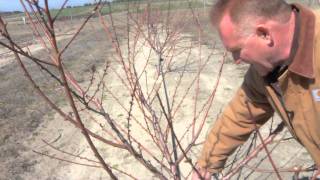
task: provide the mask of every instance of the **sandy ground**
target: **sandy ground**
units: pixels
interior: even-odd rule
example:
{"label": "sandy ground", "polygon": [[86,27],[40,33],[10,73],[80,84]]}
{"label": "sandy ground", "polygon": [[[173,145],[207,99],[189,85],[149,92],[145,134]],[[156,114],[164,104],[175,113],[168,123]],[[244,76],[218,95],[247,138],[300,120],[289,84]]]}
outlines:
{"label": "sandy ground", "polygon": [[[87,167],[60,161],[36,154],[33,150],[74,161],[89,164],[84,160],[68,156],[49,147],[43,141],[49,142],[59,149],[84,157],[95,159],[80,131],[64,120],[57,114],[51,111],[33,92],[15,63],[11,60],[11,54],[6,54],[0,61],[0,73],[1,81],[0,94],[2,107],[0,113],[0,127],[1,131],[0,140],[0,161],[0,179],[8,180],[19,179],[34,180],[32,179],[82,180],[109,179],[107,173],[100,168]],[[102,37],[103,33],[101,28],[97,28],[96,19],[85,30],[71,51],[63,57],[67,59],[68,69],[73,72],[83,87],[87,87],[90,77],[82,76],[83,72],[89,72],[91,67],[95,64],[100,73],[105,62],[109,60],[111,68],[123,76],[123,70],[113,58],[105,59],[112,53],[110,44],[106,43]],[[200,53],[199,47],[192,48],[190,65],[187,66],[186,73],[179,89],[177,99],[181,98],[189,84],[191,79],[196,75],[198,66],[197,61],[200,56],[204,61],[212,51],[217,54],[211,57],[201,74],[199,82],[201,88],[198,103],[199,108],[206,100],[216,81],[221,58],[222,50],[213,50],[210,45],[202,44]],[[231,61],[229,56],[223,68],[223,73],[208,117],[202,132],[197,142],[202,142],[215,119],[241,84],[247,65],[235,65]],[[131,174],[138,179],[156,179],[151,173],[138,163],[126,152],[113,147],[106,146],[100,142],[94,141],[102,155],[111,166],[122,170]],[[297,164],[306,166],[311,165],[312,161],[306,151],[298,144],[293,139],[285,143],[281,143],[274,151],[272,155],[277,161],[277,166],[290,167]],[[176,117],[175,128],[178,135],[182,134],[193,116],[194,93],[190,93],[186,99]],[[126,90],[115,73],[107,73],[106,82],[111,91],[128,107],[131,95]],[[167,75],[167,81],[170,96],[172,95],[179,76],[181,67],[185,61],[188,53],[184,52],[174,57],[174,70]],[[107,95],[104,106],[110,115],[125,127],[126,112],[111,98]],[[155,76],[157,72],[157,61],[158,57],[152,54],[148,67],[148,83],[140,81],[145,90],[155,82]],[[102,132],[100,125],[91,121],[92,115],[98,122],[103,123],[103,119],[96,115],[83,113],[82,117],[88,128],[106,137],[110,137]],[[275,179],[274,174],[266,173],[253,173],[245,167],[242,173],[233,179]],[[139,74],[150,51],[149,46],[142,46],[143,42],[139,40],[141,47],[137,54],[136,68]],[[151,150],[155,150],[155,145],[150,141],[136,124],[132,124],[131,130],[133,134]],[[48,91],[63,110],[70,111],[67,105],[58,97],[64,93],[58,88],[52,88],[49,81],[42,86],[48,86]],[[185,45],[194,41],[192,35],[186,33],[181,35],[184,40],[180,42]],[[190,168],[187,163],[181,162],[181,169],[184,176],[188,175]],[[29,47],[34,54],[42,55],[43,51],[36,44]],[[201,145],[193,148],[190,155],[194,160],[199,153]],[[132,115],[141,120],[141,112],[134,106]],[[266,160],[262,160],[260,168],[272,169]],[[265,158],[265,153],[261,153],[252,165],[258,164],[260,160]],[[46,81],[47,76],[42,74],[35,78],[40,81]],[[116,175],[121,179],[131,179],[126,176],[115,171]],[[285,179],[292,179],[292,174],[282,173]],[[60,43],[64,43],[70,36],[61,36]],[[268,134],[268,125],[262,130],[263,134]],[[285,130],[282,136],[291,137]],[[38,69],[31,64],[27,66],[31,69]],[[122,49],[127,48],[124,41],[121,45]],[[0,53],[7,51],[0,49]],[[155,155],[160,158],[159,154]]]}
{"label": "sandy ground", "polygon": [[[13,53],[7,49],[3,48],[1,48],[0,51],[0,68],[7,65],[13,61],[15,60]],[[24,42],[21,46],[24,51],[27,52],[29,51],[33,53],[37,53],[37,51],[44,49],[42,45],[37,42],[39,42],[35,37],[34,40],[28,42]],[[61,41],[61,40],[70,38],[74,32],[74,31],[70,30],[72,31],[68,31],[63,34],[57,36],[57,41]]]}

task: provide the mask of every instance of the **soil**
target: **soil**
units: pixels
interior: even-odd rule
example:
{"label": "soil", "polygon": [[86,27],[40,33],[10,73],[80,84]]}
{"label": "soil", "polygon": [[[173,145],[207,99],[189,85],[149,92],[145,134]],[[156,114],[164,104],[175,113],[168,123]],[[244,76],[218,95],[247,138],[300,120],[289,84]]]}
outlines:
{"label": "soil", "polygon": [[[41,152],[75,161],[78,159],[62,155],[44,143],[49,142],[59,148],[78,155],[95,159],[80,131],[64,120],[49,107],[35,92],[14,60],[13,55],[1,46],[0,51],[0,108],[0,180],[27,180],[40,179],[57,180],[68,179],[72,180],[97,179],[110,179],[103,169],[82,166],[52,159],[34,152]],[[74,74],[80,84],[86,87],[90,80],[90,73],[94,67],[101,72],[107,61],[117,71],[122,72],[119,66],[112,57],[114,52],[97,18],[93,18],[67,52],[63,56],[64,62],[68,70]],[[228,55],[210,113],[198,142],[202,142],[219,113],[232,97],[237,88],[241,85],[243,77],[248,66],[242,64],[238,66],[232,63],[231,59]],[[215,34],[211,32],[206,19],[201,19],[201,23],[205,25],[201,47],[203,60],[213,51],[214,43],[216,42],[217,55],[213,55],[201,75],[201,95],[199,99],[199,104],[203,103],[215,83],[223,52],[222,46]],[[133,175],[139,179],[155,179],[152,174],[148,171],[125,152],[113,147],[108,147],[98,142],[94,142],[101,153],[114,168],[118,168]],[[293,140],[282,143],[273,151],[272,155],[279,166],[288,167],[295,165],[301,165],[305,166],[312,165],[312,161],[305,149]],[[48,75],[27,59],[23,59],[34,78],[54,102],[67,111],[69,110],[64,98],[64,92]],[[70,33],[74,32],[79,25],[81,20],[77,19],[72,21],[62,21],[58,23],[58,42],[61,47],[70,39]],[[177,114],[178,120],[176,128],[178,134],[182,132],[186,124],[184,120],[192,117],[190,109],[195,97],[189,96],[183,105],[183,109]],[[121,101],[128,102],[130,97],[115,75],[110,73],[106,77],[111,89],[117,94]],[[27,30],[27,25],[9,24],[13,36],[22,43],[35,41]],[[275,179],[275,175],[271,173],[252,173],[249,168],[244,168],[242,172],[236,175],[233,179]],[[125,114],[114,101],[106,98],[106,108],[112,117],[125,120]],[[187,55],[183,54],[176,57],[176,68],[168,75],[169,93],[173,93],[170,84],[174,84],[179,73],[179,68]],[[182,84],[182,89],[186,89],[189,79],[196,74],[198,68],[194,60],[187,69],[186,79]],[[197,39],[195,26],[188,26],[184,29],[183,36],[191,42]],[[272,169],[265,157],[265,153],[261,153],[251,164],[261,163],[260,168]],[[47,57],[46,52],[38,45],[29,45],[30,51],[38,57]],[[95,131],[101,130],[99,125],[85,120],[86,126]],[[195,160],[201,149],[201,144],[192,150],[191,156]],[[190,167],[185,162],[180,166],[185,176],[190,172]],[[133,125],[132,130],[140,140],[144,141],[143,134]],[[144,47],[138,58],[143,64],[143,55],[148,52],[149,47]],[[269,134],[270,121],[262,130],[264,135]],[[292,178],[293,173],[281,173],[286,180]],[[124,175],[116,172],[117,176],[121,179],[129,179]],[[198,50],[194,49],[191,56],[196,59]],[[303,173],[300,177],[310,177],[310,173]],[[281,134],[285,137],[292,137],[285,131]],[[126,42],[122,41],[121,47],[125,48]],[[84,119],[91,119],[87,115],[83,115]],[[93,115],[98,121],[102,120],[97,116]],[[246,154],[244,150],[238,154]],[[248,142],[242,149],[246,149]],[[275,123],[279,118],[275,117]],[[270,149],[276,145],[272,144]]]}

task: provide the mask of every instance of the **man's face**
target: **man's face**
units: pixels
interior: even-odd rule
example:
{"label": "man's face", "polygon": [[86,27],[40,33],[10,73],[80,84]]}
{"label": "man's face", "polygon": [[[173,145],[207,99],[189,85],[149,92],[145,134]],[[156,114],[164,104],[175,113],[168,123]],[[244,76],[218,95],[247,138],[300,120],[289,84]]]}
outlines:
{"label": "man's face", "polygon": [[243,35],[240,31],[239,27],[232,22],[229,15],[225,15],[222,19],[219,26],[219,30],[220,36],[225,47],[229,52],[231,52],[234,59],[237,64],[243,62],[251,64],[258,72],[262,76],[264,76],[271,72],[274,67],[273,63],[275,55],[274,50],[270,44],[271,41],[268,33],[262,32],[265,30],[260,31],[255,25],[252,25],[252,28],[248,28],[247,35]]}

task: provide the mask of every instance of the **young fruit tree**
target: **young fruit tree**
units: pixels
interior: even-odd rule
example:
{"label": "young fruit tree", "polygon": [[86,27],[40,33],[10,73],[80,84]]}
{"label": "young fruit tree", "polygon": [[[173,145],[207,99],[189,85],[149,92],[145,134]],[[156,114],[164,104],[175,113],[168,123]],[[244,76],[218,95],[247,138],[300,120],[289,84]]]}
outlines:
{"label": "young fruit tree", "polygon": [[[68,7],[68,0],[64,0],[59,9],[50,9],[48,0],[19,0],[24,9],[25,23],[24,28],[28,28],[33,38],[32,45],[22,46],[12,34],[5,19],[0,17],[1,46],[11,51],[26,79],[39,97],[49,105],[61,118],[80,130],[91,153],[85,155],[81,155],[68,151],[52,142],[42,140],[49,150],[33,149],[35,153],[53,159],[91,168],[103,169],[110,179],[140,179],[187,179],[191,177],[192,172],[199,173],[195,165],[209,126],[219,113],[212,113],[217,90],[222,78],[222,70],[229,57],[223,50],[218,48],[214,39],[208,41],[208,24],[204,25],[204,19],[209,18],[210,5],[200,1],[128,1],[120,2],[98,1],[85,7],[87,13],[79,15],[71,14],[72,7]],[[300,172],[313,171],[315,167],[301,167],[279,168],[271,155],[270,144],[284,142],[283,138],[276,138],[284,128],[282,123],[273,122],[269,124],[270,134],[261,134],[258,127],[247,145],[239,149],[231,159],[221,177],[226,180],[240,176],[244,167],[253,172],[273,174],[280,179],[283,172],[293,172],[297,178]],[[92,63],[86,72],[77,72],[71,66],[72,52],[83,44],[77,40],[85,35],[103,42],[108,46],[98,45],[89,51],[82,52],[76,51],[78,56],[102,57],[103,63]],[[248,165],[261,151],[266,153],[260,159],[270,162],[272,169],[260,169],[258,160],[254,165]],[[61,26],[71,26],[71,22],[77,21],[67,38],[62,39],[60,32]],[[130,164],[121,166],[118,162],[122,161],[120,154],[130,157]],[[37,53],[34,49],[35,45],[43,53]],[[55,89],[47,90],[48,83]],[[30,65],[36,66],[37,70],[31,70]],[[44,79],[36,78],[39,73]],[[126,167],[134,166],[133,170]]]}

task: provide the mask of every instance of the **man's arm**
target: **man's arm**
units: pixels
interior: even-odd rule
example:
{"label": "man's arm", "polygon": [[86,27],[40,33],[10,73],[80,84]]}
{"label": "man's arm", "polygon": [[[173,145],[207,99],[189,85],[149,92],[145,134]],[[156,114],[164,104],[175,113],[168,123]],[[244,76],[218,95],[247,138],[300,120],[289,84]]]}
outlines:
{"label": "man's arm", "polygon": [[[198,161],[198,165],[201,170],[213,173],[220,172],[223,168],[228,157],[235,149],[246,141],[255,129],[255,121],[258,127],[264,124],[272,115],[274,111],[268,102],[264,92],[263,83],[262,79],[258,75],[251,67],[247,73],[244,81],[241,87],[226,108],[221,116],[216,122],[208,135],[203,147],[202,153]],[[252,118],[248,110],[249,105],[253,117]]]}

